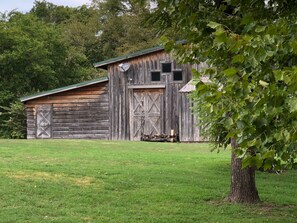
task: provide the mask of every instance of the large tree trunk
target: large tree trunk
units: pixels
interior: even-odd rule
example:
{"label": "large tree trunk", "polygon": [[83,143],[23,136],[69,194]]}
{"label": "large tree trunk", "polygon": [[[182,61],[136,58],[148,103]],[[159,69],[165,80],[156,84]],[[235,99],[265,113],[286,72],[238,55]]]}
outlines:
{"label": "large tree trunk", "polygon": [[249,167],[242,169],[242,159],[236,157],[236,155],[234,151],[237,146],[235,139],[231,139],[232,153],[231,166],[232,164],[231,182],[230,193],[228,197],[228,201],[236,203],[256,203],[260,201],[260,200],[256,186],[255,179],[255,168],[251,168]]}

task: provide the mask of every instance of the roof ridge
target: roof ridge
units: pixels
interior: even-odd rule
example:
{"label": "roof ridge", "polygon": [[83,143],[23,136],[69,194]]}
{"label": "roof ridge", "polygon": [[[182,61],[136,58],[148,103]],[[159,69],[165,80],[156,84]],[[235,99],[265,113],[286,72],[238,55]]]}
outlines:
{"label": "roof ridge", "polygon": [[92,65],[96,68],[102,68],[106,69],[108,64],[110,64],[118,62],[129,59],[140,56],[151,53],[162,50],[164,50],[164,47],[162,46],[157,46],[153,47],[141,50],[131,53],[116,57],[112,58],[102,61],[95,63]]}

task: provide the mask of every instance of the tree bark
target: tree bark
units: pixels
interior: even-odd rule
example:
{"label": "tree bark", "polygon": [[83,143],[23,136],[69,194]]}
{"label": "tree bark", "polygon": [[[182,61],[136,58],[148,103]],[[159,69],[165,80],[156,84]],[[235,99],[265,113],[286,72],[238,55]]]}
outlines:
{"label": "tree bark", "polygon": [[242,169],[242,159],[237,157],[234,150],[237,148],[237,144],[234,138],[231,139],[232,152],[232,156],[231,163],[232,167],[231,176],[231,180],[230,193],[228,197],[228,201],[235,203],[256,203],[260,201],[260,200],[256,186],[255,179],[255,168],[249,167]]}

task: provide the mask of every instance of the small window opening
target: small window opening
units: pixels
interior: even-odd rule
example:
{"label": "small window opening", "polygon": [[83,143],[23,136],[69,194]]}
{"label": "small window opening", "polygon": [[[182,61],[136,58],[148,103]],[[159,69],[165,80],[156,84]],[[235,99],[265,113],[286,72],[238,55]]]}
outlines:
{"label": "small window opening", "polygon": [[162,63],[162,73],[170,73],[171,71],[171,63]]}
{"label": "small window opening", "polygon": [[182,81],[183,79],[182,71],[174,71],[173,74],[173,80],[176,81]]}
{"label": "small window opening", "polygon": [[160,76],[161,78],[160,73],[161,72],[154,71],[152,71],[151,74],[151,81],[160,81]]}

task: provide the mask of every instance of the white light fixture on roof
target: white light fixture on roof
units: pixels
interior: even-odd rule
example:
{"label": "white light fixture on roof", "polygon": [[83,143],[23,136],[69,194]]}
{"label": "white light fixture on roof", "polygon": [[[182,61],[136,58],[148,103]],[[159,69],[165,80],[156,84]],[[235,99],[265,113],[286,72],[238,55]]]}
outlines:
{"label": "white light fixture on roof", "polygon": [[121,72],[125,72],[130,68],[130,64],[128,63],[121,63],[120,65],[119,63],[119,68]]}

